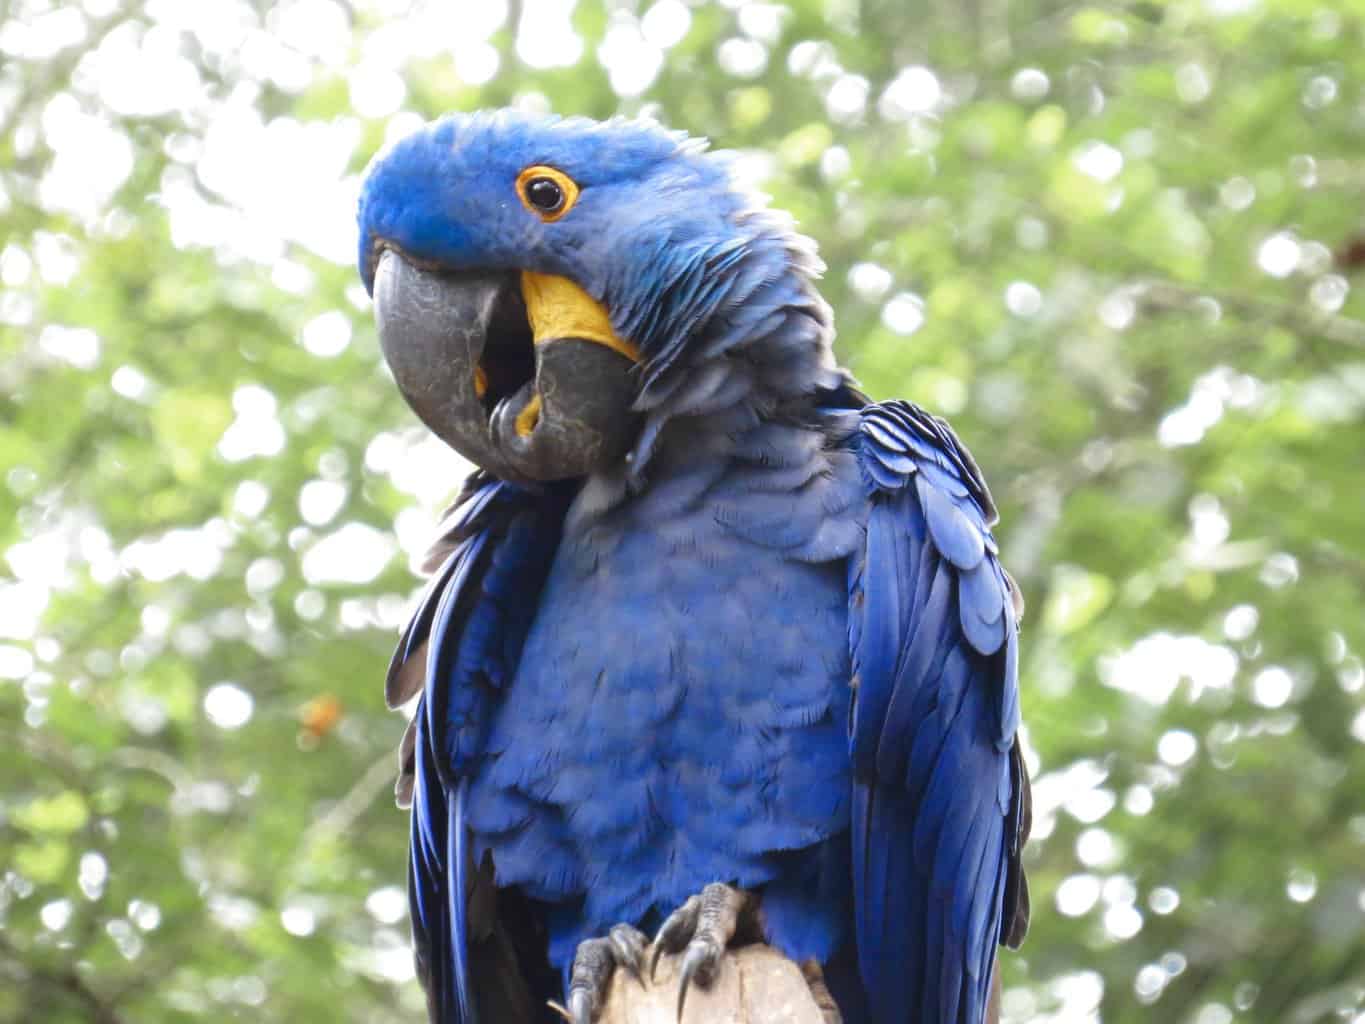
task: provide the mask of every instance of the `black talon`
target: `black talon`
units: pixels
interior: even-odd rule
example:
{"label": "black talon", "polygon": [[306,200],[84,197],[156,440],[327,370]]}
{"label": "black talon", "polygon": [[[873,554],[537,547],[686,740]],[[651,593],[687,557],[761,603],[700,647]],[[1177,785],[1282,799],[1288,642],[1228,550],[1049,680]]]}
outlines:
{"label": "black talon", "polygon": [[572,1024],[592,1024],[592,1018],[594,1014],[593,1001],[590,994],[585,989],[572,989],[568,997],[568,1004],[569,1018]]}
{"label": "black talon", "polygon": [[684,949],[696,930],[700,906],[699,898],[693,895],[667,918],[656,934],[653,940],[653,951],[650,967],[650,981],[655,980],[658,961],[664,953],[678,953]]}
{"label": "black talon", "polygon": [[591,1024],[610,978],[610,973],[614,966],[614,956],[610,945],[600,938],[586,941],[580,945],[575,957],[567,1000],[567,1006],[572,1024]]}
{"label": "black talon", "polygon": [[694,937],[688,946],[680,974],[678,1006],[678,1020],[681,1021],[688,987],[693,979],[704,988],[709,987],[713,981],[723,950],[708,933]]}
{"label": "black talon", "polygon": [[624,968],[643,985],[642,966],[646,940],[644,935],[628,924],[618,924],[612,928],[606,937],[585,940],[578,945],[572,965],[570,982],[566,998],[567,1008],[554,1007],[571,1024],[593,1024],[606,1001],[613,973],[619,968]]}
{"label": "black talon", "polygon": [[626,968],[634,979],[644,987],[645,981],[642,971],[642,962],[645,949],[645,938],[639,931],[628,925],[620,924],[610,930],[608,939],[612,947],[617,965]]}
{"label": "black talon", "polygon": [[687,994],[691,982],[695,976],[698,983],[704,987],[709,985],[714,966],[715,948],[709,944],[695,939],[688,947],[680,973],[677,1009],[677,1020],[681,1023]]}
{"label": "black talon", "polygon": [[690,986],[693,981],[705,989],[711,985],[726,948],[738,932],[748,932],[756,922],[757,903],[751,895],[722,883],[713,883],[706,886],[699,895],[693,896],[666,920],[656,936],[651,964],[651,980],[662,953],[676,953],[687,950],[680,970],[677,1015],[680,1024]]}
{"label": "black talon", "polygon": [[677,1005],[676,1020],[681,1024],[685,1005],[686,997],[692,974],[695,968],[695,963],[689,958],[684,964],[680,978]]}

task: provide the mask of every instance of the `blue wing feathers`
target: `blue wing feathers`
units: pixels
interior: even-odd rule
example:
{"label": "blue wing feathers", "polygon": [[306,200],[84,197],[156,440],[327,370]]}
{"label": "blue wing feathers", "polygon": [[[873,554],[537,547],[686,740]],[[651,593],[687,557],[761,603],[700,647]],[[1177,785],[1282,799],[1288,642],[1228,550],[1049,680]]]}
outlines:
{"label": "blue wing feathers", "polygon": [[[566,502],[552,492],[530,493],[476,473],[450,515],[441,543],[445,556],[403,634],[390,671],[390,690],[403,690],[394,680],[411,678],[403,669],[425,648],[426,662],[414,724],[411,842],[409,892],[418,965],[427,990],[432,1018],[446,1024],[477,1024],[469,966],[466,874],[471,861],[467,847],[466,802],[470,764],[481,756],[491,704],[519,654],[534,602],[559,536]],[[519,808],[503,807],[503,823],[515,828]]]}
{"label": "blue wing feathers", "polygon": [[910,451],[910,442],[904,432],[889,425],[880,416],[868,414],[862,418],[862,429],[879,447],[878,456],[885,452],[904,453]]}
{"label": "blue wing feathers", "polygon": [[930,461],[922,459],[915,463],[923,479],[935,488],[956,500],[969,497],[971,492],[956,469],[945,468],[942,459]]}
{"label": "blue wing feathers", "polygon": [[[465,895],[467,890],[466,871],[469,863],[466,846],[465,809],[468,787],[467,778],[458,784],[454,800],[449,802],[447,832],[447,861],[450,879],[447,888],[447,909],[452,923],[451,941],[459,943],[462,950],[466,945],[468,938],[467,908]],[[458,1019],[465,1024],[477,1024],[469,978],[468,958],[464,954],[452,957],[454,986],[460,1014]]]}
{"label": "blue wing feathers", "polygon": [[[437,567],[419,599],[416,610],[405,627],[389,667],[386,685],[386,700],[390,707],[398,707],[416,695],[417,689],[407,690],[401,670],[429,637],[438,606],[450,590],[451,577],[464,562],[470,537],[485,526],[486,514],[496,499],[505,498],[512,490],[510,485],[476,473],[471,477],[456,504],[448,511],[443,525],[442,538],[428,557],[428,569],[432,568],[433,556]],[[418,681],[424,681],[424,676],[411,676]]]}
{"label": "blue wing feathers", "polygon": [[444,589],[462,554],[458,546],[446,558],[428,584],[419,600],[416,611],[403,631],[389,666],[386,681],[386,703],[391,708],[399,708],[418,693],[423,676],[411,676],[412,682],[408,682],[401,670],[429,635],[430,626]]}
{"label": "blue wing feathers", "polygon": [[1009,585],[995,558],[997,547],[989,531],[997,514],[978,467],[945,424],[910,404],[896,402],[862,408],[856,450],[871,499],[864,556],[850,568],[850,639],[857,682],[848,740],[855,773],[852,819],[855,920],[860,974],[874,1018],[880,1024],[982,1024],[1007,898],[1014,899],[1022,831],[1028,826],[1020,809],[1026,787],[1014,748],[1018,714],[1016,618]]}
{"label": "blue wing feathers", "polygon": [[[982,814],[986,827],[975,856],[967,865],[968,870],[961,875],[961,885],[971,885],[974,890],[994,894],[992,899],[973,902],[966,939],[968,949],[980,949],[988,940],[992,942],[1000,941],[1000,920],[1004,893],[1002,885],[1001,870],[997,851],[1001,843],[1007,842],[1006,829],[1014,827],[1010,820]],[[990,981],[980,977],[977,963],[969,963],[970,973],[979,980]]]}
{"label": "blue wing feathers", "polygon": [[876,488],[885,491],[893,491],[904,483],[905,473],[886,466],[880,459],[869,459],[862,462],[862,469],[872,481]]}
{"label": "blue wing feathers", "polygon": [[[452,661],[460,644],[460,633],[450,627],[461,597],[486,542],[486,536],[481,534],[465,544],[458,563],[436,609],[427,656],[427,673],[422,704],[426,720],[427,736],[450,753],[460,739],[460,733],[477,711],[476,704],[479,695],[453,689],[443,684],[453,671]],[[455,767],[454,757],[437,758],[437,769],[444,784],[451,785]]]}
{"label": "blue wing feathers", "polygon": [[927,678],[927,684],[920,689],[928,693],[917,702],[921,713],[913,717],[908,728],[913,730],[913,739],[908,758],[889,766],[897,771],[884,773],[887,779],[901,778],[908,794],[916,806],[930,797],[926,790],[936,776],[935,770],[952,735],[952,730],[973,681],[970,672],[958,661],[949,663],[946,656],[938,672]]}
{"label": "blue wing feathers", "polygon": [[421,714],[417,720],[416,772],[411,819],[409,890],[418,971],[424,982],[433,1019],[452,1016],[456,1002],[453,973],[449,970],[451,930],[444,893],[448,885],[444,859],[448,819],[443,792],[437,783],[435,767]]}
{"label": "blue wing feathers", "polygon": [[853,652],[857,691],[852,715],[853,727],[851,750],[855,772],[862,774],[871,771],[886,710],[892,694],[885,682],[894,676],[899,659],[902,616],[900,589],[893,580],[883,579],[880,567],[897,563],[898,533],[893,526],[879,521],[895,514],[886,505],[877,505],[870,514],[866,556],[862,562],[869,570],[859,573],[857,596],[862,606],[853,610],[861,625]]}
{"label": "blue wing feathers", "polygon": [[[1018,674],[1018,646],[1017,637],[1007,632],[1005,651],[1005,663],[1002,673],[1003,679],[999,728],[996,738],[997,749],[1004,751],[1010,749],[1014,744],[1020,717],[1019,707]],[[1004,614],[1008,630],[1012,630],[1014,626],[1013,610],[1009,607]],[[1026,788],[1025,780],[1019,788]]]}
{"label": "blue wing feathers", "polygon": [[900,666],[892,681],[892,692],[883,723],[876,764],[879,777],[900,778],[921,724],[934,709],[950,703],[955,707],[960,698],[961,678],[945,677],[941,667],[952,650],[948,635],[952,627],[950,616],[951,577],[941,563],[926,596],[914,607],[919,611]]}
{"label": "blue wing feathers", "polygon": [[918,465],[910,455],[888,449],[882,449],[877,451],[873,457],[876,464],[893,473],[899,474],[902,478],[916,471]]}
{"label": "blue wing feathers", "polygon": [[919,499],[927,518],[931,539],[937,551],[958,569],[969,570],[979,563],[985,552],[983,530],[979,523],[972,522],[951,496],[928,481],[924,474],[919,474],[915,481]]}
{"label": "blue wing feathers", "polygon": [[962,628],[972,646],[981,653],[986,655],[995,654],[1004,639],[1006,633],[1003,615],[1008,599],[1002,592],[1001,580],[997,568],[988,560],[983,560],[970,570],[961,574],[959,585],[959,598]]}

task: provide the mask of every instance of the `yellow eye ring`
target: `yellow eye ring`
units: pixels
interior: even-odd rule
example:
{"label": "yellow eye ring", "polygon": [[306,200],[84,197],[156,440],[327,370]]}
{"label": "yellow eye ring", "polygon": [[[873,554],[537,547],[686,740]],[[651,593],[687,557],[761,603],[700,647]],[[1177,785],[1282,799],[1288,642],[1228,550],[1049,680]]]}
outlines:
{"label": "yellow eye ring", "polygon": [[533,165],[522,171],[517,178],[516,187],[517,194],[524,207],[547,223],[557,221],[568,213],[576,203],[580,191],[578,185],[560,170],[544,165]]}

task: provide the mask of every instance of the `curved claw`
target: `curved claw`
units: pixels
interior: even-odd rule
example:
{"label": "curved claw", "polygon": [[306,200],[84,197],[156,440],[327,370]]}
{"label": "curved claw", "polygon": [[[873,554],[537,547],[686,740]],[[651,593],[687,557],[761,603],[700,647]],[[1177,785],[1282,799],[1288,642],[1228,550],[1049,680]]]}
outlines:
{"label": "curved claw", "polygon": [[664,953],[678,953],[684,949],[695,933],[700,911],[700,899],[693,895],[667,918],[654,937],[650,969],[650,981],[655,979],[658,962]]}
{"label": "curved claw", "polygon": [[689,946],[680,972],[677,1008],[677,1020],[681,1023],[689,986],[695,976],[699,984],[705,985],[709,950],[696,944]]}
{"label": "curved claw", "polygon": [[571,1024],[592,1024],[593,1010],[591,995],[585,989],[573,989],[568,996],[568,1019]]}
{"label": "curved claw", "polygon": [[619,924],[612,928],[606,937],[587,939],[580,943],[575,953],[566,1000],[567,1009],[551,1003],[551,1007],[570,1024],[593,1024],[606,1001],[614,971],[623,967],[643,986],[642,966],[646,941],[646,937],[631,925]]}
{"label": "curved claw", "polygon": [[681,1024],[686,998],[692,975],[695,970],[695,963],[689,958],[683,967],[679,982],[676,1016],[677,1021]]}
{"label": "curved claw", "polygon": [[[624,967],[642,987],[646,984],[642,969],[642,965],[645,948],[645,937],[636,929],[627,925],[617,925],[610,930],[608,939],[612,947],[617,965]],[[653,973],[651,968],[651,981]]]}
{"label": "curved claw", "polygon": [[657,965],[663,953],[663,949],[656,936],[653,952],[650,960],[649,979],[651,983],[656,980]]}
{"label": "curved claw", "polygon": [[694,980],[704,988],[709,987],[712,982],[723,951],[710,936],[699,935],[688,945],[680,972],[678,1004],[678,1020],[681,1021],[686,996],[690,983]]}

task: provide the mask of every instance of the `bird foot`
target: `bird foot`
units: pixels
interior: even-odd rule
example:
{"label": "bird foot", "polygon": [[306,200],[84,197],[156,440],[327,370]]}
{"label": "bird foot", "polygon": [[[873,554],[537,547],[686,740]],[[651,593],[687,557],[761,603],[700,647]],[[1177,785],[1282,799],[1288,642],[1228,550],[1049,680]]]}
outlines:
{"label": "bird foot", "polygon": [[613,975],[618,968],[624,968],[643,986],[643,963],[648,941],[644,934],[628,924],[618,924],[611,929],[606,937],[586,940],[579,944],[575,953],[565,1007],[551,1001],[550,1006],[570,1024],[595,1024],[606,998]]}
{"label": "bird foot", "polygon": [[662,954],[684,953],[679,975],[677,1019],[681,1022],[689,985],[694,981],[703,988],[708,988],[714,980],[719,965],[727,947],[739,931],[756,931],[758,902],[753,895],[722,883],[711,883],[699,894],[691,897],[668,917],[654,938],[650,970],[652,980]]}

